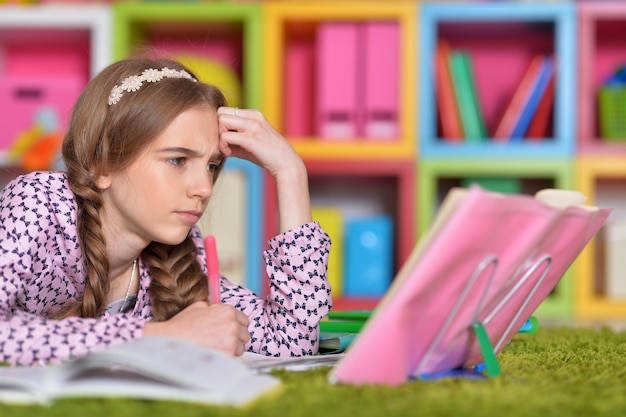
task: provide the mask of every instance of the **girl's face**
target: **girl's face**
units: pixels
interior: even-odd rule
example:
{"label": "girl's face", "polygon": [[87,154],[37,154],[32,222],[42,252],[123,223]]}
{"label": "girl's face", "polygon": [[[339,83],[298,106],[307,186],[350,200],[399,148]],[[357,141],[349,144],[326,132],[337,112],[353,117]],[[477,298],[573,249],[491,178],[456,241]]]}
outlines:
{"label": "girl's face", "polygon": [[138,157],[126,170],[101,178],[99,186],[104,189],[104,214],[103,225],[112,235],[107,239],[115,239],[115,235],[135,235],[144,246],[154,241],[172,245],[178,244],[184,240],[190,229],[200,218],[206,207],[213,188],[213,175],[224,157],[218,149],[218,121],[216,112],[208,107],[189,109],[180,114]]}

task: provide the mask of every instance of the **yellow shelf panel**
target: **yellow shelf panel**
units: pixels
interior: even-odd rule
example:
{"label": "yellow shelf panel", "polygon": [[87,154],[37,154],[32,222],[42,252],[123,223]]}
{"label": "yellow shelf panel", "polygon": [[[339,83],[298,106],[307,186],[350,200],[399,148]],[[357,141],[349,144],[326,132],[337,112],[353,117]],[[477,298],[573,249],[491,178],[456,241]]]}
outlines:
{"label": "yellow shelf panel", "polygon": [[[595,294],[594,279],[596,272],[596,261],[598,263],[597,246],[594,238],[583,251],[576,261],[574,294],[575,298],[575,314],[577,318],[586,319],[609,319],[626,318],[626,300],[617,300]],[[578,189],[586,195],[588,199],[587,204],[592,205],[596,204],[597,179],[623,179],[626,188],[626,156],[582,156],[577,158],[575,162],[575,181]]]}
{"label": "yellow shelf panel", "polygon": [[390,159],[397,160],[413,160],[413,147],[405,141],[391,141],[362,139],[334,141],[326,139],[314,138],[309,138],[305,139],[299,138],[291,140],[292,145],[301,157],[309,159],[344,159],[348,158],[352,160],[367,159],[386,160]]}

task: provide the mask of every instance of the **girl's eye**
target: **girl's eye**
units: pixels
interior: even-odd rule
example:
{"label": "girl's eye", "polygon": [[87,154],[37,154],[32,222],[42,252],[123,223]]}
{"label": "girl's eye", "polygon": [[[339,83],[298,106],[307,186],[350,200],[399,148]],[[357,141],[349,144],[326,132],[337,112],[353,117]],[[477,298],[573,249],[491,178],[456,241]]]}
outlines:
{"label": "girl's eye", "polygon": [[207,166],[207,170],[212,173],[216,173],[220,166],[220,163],[214,162],[210,162]]}
{"label": "girl's eye", "polygon": [[176,166],[180,166],[184,165],[186,161],[186,157],[174,157],[176,158],[172,158],[168,159],[168,162]]}

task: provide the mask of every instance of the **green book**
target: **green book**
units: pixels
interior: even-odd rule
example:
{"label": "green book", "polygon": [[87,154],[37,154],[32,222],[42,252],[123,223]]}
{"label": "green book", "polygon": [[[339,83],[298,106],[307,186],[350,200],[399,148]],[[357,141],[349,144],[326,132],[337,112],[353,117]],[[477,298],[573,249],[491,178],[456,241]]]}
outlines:
{"label": "green book", "polygon": [[465,133],[465,139],[470,142],[476,142],[483,141],[487,137],[485,125],[479,103],[474,76],[472,69],[470,57],[468,53],[455,51],[450,54],[450,66],[452,79],[464,133]]}
{"label": "green book", "polygon": [[337,332],[358,333],[363,327],[366,321],[354,320],[321,320],[320,323],[320,332]]}
{"label": "green book", "polygon": [[521,181],[519,178],[507,177],[466,177],[461,182],[461,186],[467,188],[473,184],[478,185],[487,190],[493,191],[495,192],[512,194],[521,193],[522,189]]}
{"label": "green book", "polygon": [[346,311],[332,311],[327,314],[328,318],[332,320],[355,320],[366,321],[372,315],[372,310],[348,310]]}

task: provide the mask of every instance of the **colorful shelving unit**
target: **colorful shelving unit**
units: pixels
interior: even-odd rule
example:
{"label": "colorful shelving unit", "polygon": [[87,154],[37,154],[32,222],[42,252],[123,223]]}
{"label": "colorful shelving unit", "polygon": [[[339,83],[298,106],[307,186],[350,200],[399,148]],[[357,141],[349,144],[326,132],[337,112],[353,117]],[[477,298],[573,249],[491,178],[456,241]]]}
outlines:
{"label": "colorful shelving unit", "polygon": [[[415,99],[415,82],[417,73],[415,44],[417,23],[416,4],[401,2],[355,2],[343,1],[325,3],[322,8],[316,1],[298,2],[269,2],[264,5],[264,76],[266,91],[263,103],[264,114],[278,130],[285,135],[305,161],[309,172],[311,198],[314,205],[318,202],[336,207],[344,214],[357,204],[360,211],[369,211],[389,216],[394,222],[394,274],[408,257],[415,242],[415,226],[414,176],[416,120],[413,113],[417,103]],[[392,119],[396,124],[393,135],[383,138],[369,137],[358,130],[341,138],[327,137],[320,125],[320,116],[326,105],[339,107],[353,99],[354,89],[371,91],[372,87],[360,71],[386,73],[377,79],[379,84],[391,81],[390,90],[397,89],[397,99],[392,100]],[[373,65],[366,57],[373,53],[365,40],[374,26],[391,28],[393,34],[382,48],[393,52],[390,58],[377,60]],[[334,309],[371,308],[378,302],[378,298],[356,297],[337,293],[334,298]],[[277,229],[275,191],[272,181],[267,181],[267,233],[270,237]],[[358,110],[347,104],[344,110],[352,122]],[[324,73],[325,61],[330,67],[329,72]],[[327,82],[328,73],[337,79]],[[328,103],[325,93],[334,98]],[[386,101],[389,97],[380,97],[380,101]]]}
{"label": "colorful shelving unit", "polygon": [[[576,15],[574,5],[566,3],[534,4],[509,2],[503,3],[490,2],[466,4],[424,3],[420,9],[420,62],[423,69],[420,75],[419,94],[421,106],[419,110],[420,124],[418,169],[419,233],[424,233],[445,193],[452,187],[465,186],[474,177],[482,186],[485,181],[498,182],[505,188],[512,184],[517,192],[533,194],[540,189],[552,187],[569,188],[574,187],[571,166],[575,140],[574,124],[575,70],[575,39]],[[444,138],[438,128],[438,117],[434,86],[434,60],[436,47],[443,39],[452,50],[467,52],[471,59],[479,104],[487,132],[486,137],[479,141],[464,139],[454,142]],[[555,81],[556,91],[551,118],[548,137],[537,140],[518,140],[494,141],[492,136],[507,102],[514,93],[532,57],[539,54],[554,56],[557,66]],[[572,279],[566,276],[536,313],[543,316],[568,317],[573,311]]]}
{"label": "colorful shelving unit", "polygon": [[[626,140],[604,140],[599,136],[597,96],[600,84],[626,58],[626,44],[621,37],[626,20],[626,5],[613,1],[532,3],[526,2],[379,2],[342,0],[335,2],[302,1],[296,2],[122,2],[94,5],[0,5],[0,76],[36,74],[28,62],[48,62],[51,54],[62,58],[56,66],[39,65],[39,70],[79,72],[85,81],[112,61],[138,53],[191,53],[219,57],[239,79],[240,107],[260,108],[272,124],[287,137],[305,161],[309,171],[312,202],[334,200],[342,211],[346,205],[362,205],[394,219],[396,271],[410,254],[417,237],[426,230],[441,198],[450,187],[467,184],[468,179],[491,180],[514,185],[529,195],[544,187],[574,188],[585,192],[591,204],[616,206],[610,220],[626,216],[626,207],[621,207],[621,186],[626,193]],[[360,133],[342,139],[323,137],[318,126],[319,80],[314,55],[323,42],[320,28],[345,23],[365,28],[370,23],[392,24],[395,31],[392,53],[380,71],[396,71],[397,98],[394,131],[388,138],[372,138]],[[495,143],[489,135],[484,141],[450,143],[439,131],[433,67],[434,52],[439,39],[447,39],[452,49],[468,51],[473,59],[480,101],[488,132],[493,132],[503,108],[517,87],[532,55],[553,54],[557,64],[555,96],[546,137],[535,141]],[[626,301],[606,293],[605,229],[594,239],[537,313],[548,317],[626,318]],[[227,171],[243,177],[246,212],[239,220],[246,223],[245,285],[262,294],[266,286],[261,255],[264,241],[276,233],[278,224],[275,187],[271,178],[256,166],[234,159],[228,162]],[[378,299],[337,298],[335,308],[370,308]],[[3,184],[21,172],[1,162]],[[337,81],[328,91],[345,86]],[[359,32],[362,39],[371,32]]]}

